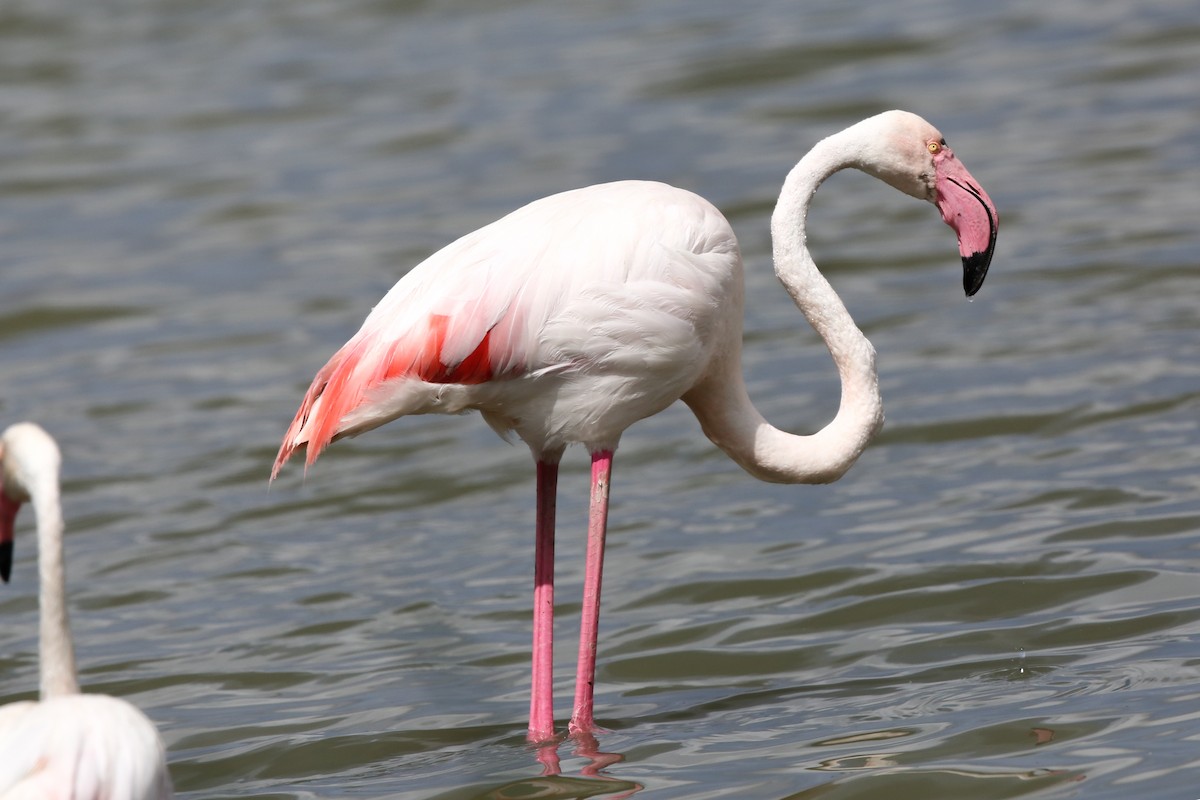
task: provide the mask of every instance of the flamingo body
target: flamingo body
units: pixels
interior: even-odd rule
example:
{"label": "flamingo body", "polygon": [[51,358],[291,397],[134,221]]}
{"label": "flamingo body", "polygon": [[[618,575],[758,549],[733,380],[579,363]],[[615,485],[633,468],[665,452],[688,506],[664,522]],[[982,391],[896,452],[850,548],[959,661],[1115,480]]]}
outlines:
{"label": "flamingo body", "polygon": [[[171,795],[167,773],[162,767],[162,748],[156,728],[137,708],[120,699],[98,694],[78,694],[50,698],[42,701],[9,704],[0,709],[0,798],[7,800],[19,798],[165,798]],[[136,757],[142,753],[156,754],[153,759]]]}
{"label": "flamingo body", "polygon": [[891,110],[820,141],[788,174],[771,219],[775,272],[803,315],[826,343],[841,378],[842,394],[836,418],[812,435],[797,436],[771,426],[750,402],[741,371],[743,288],[741,255],[730,224],[711,204],[690,192],[659,183],[628,181],[582,188],[538,200],[456,241],[415,267],[387,293],[352,339],[317,373],[284,437],[271,478],[297,450],[305,448],[307,465],[335,438],[359,434],[405,414],[479,412],[503,436],[514,432],[528,444],[537,463],[533,661],[529,738],[542,741],[554,736],[552,685],[554,501],[558,462],[566,446],[581,442],[592,454],[592,486],[575,704],[569,728],[574,734],[593,731],[593,692],[603,554],[613,453],[625,428],[681,399],[691,408],[706,435],[752,476],[779,483],[824,483],[838,479],[855,461],[884,421],[873,348],[815,265],[807,247],[806,220],[811,199],[824,180],[840,169],[857,168],[914,197],[934,204],[958,236],[965,292],[971,296],[981,287],[994,251],[998,220],[995,207],[933,126],[913,113]]}
{"label": "flamingo body", "polygon": [[10,426],[0,438],[0,578],[8,581],[16,515],[22,503],[32,503],[37,521],[39,581],[39,642],[40,702],[21,701],[0,707],[0,800],[169,800],[173,794],[162,743],[152,722],[138,708],[123,700],[105,695],[80,693],[66,607],[61,508],[59,497],[60,452],[52,437],[32,422]]}
{"label": "flamingo body", "polygon": [[[614,447],[622,431],[637,420],[655,414],[680,397],[698,378],[726,327],[740,324],[741,262],[734,232],[714,206],[692,193],[660,183],[627,181],[583,188],[544,198],[460,239],[419,264],[380,301],[356,335],[323,367],[306,395],[275,466],[276,473],[297,446],[306,444],[309,464],[333,438],[358,434],[403,415],[478,409],[493,428],[502,433],[515,432],[539,455],[578,441],[590,447]],[[630,249],[628,240],[612,235],[631,218],[660,234]]]}

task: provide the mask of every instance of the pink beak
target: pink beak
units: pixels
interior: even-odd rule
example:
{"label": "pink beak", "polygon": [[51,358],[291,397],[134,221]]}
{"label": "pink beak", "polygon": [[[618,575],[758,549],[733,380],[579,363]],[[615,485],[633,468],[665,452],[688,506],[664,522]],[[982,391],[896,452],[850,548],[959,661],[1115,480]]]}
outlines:
{"label": "pink beak", "polygon": [[965,293],[969,297],[975,294],[982,285],[993,257],[998,227],[998,214],[992,201],[949,148],[944,148],[934,158],[936,173],[936,202],[944,221],[956,231],[964,269],[963,282]]}
{"label": "pink beak", "polygon": [[13,535],[16,515],[21,504],[8,498],[0,484],[0,580],[7,583],[10,577],[13,554]]}
{"label": "pink beak", "polygon": [[0,581],[8,582],[8,576],[12,571],[12,534],[13,524],[17,518],[17,510],[21,505],[5,497],[4,492],[0,492]]}

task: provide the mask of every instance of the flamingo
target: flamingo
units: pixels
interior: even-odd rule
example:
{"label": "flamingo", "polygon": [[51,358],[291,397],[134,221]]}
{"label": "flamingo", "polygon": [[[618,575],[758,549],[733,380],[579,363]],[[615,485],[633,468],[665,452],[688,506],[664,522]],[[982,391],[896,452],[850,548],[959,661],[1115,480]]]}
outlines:
{"label": "flamingo", "polygon": [[63,800],[165,800],[173,796],[163,747],[155,726],[140,710],[123,700],[101,694],[80,694],[66,604],[62,514],[59,497],[60,452],[54,440],[38,425],[26,422],[10,426],[0,438],[0,576],[7,583],[12,564],[14,522],[20,505],[29,500],[36,514],[40,581],[40,702],[24,701],[0,706],[0,800],[55,798]]}
{"label": "flamingo", "polygon": [[813,195],[824,180],[843,168],[854,167],[936,207],[958,236],[965,293],[971,297],[983,284],[994,250],[998,219],[996,207],[932,125],[913,113],[895,110],[868,118],[819,142],[787,175],[771,221],[775,272],[797,306],[828,347],[841,379],[841,400],[835,419],[811,436],[786,433],[768,424],[749,399],[740,365],[744,295],[742,259],[732,227],[714,206],[693,193],[661,183],[626,181],[591,186],[539,199],[453,242],[411,270],[378,303],[358,331],[315,376],[283,440],[272,470],[272,481],[296,450],[306,449],[306,470],[332,440],[365,432],[406,414],[478,412],[504,438],[514,433],[529,446],[536,464],[535,578],[529,740],[546,742],[555,736],[552,690],[554,516],[558,466],[567,445],[580,442],[591,453],[591,492],[575,696],[568,734],[594,732],[593,699],[604,546],[613,456],[624,429],[682,399],[692,410],[706,436],[755,478],[775,483],[828,483],[845,474],[881,426],[883,415],[873,348],[815,265],[807,247],[806,218]]}

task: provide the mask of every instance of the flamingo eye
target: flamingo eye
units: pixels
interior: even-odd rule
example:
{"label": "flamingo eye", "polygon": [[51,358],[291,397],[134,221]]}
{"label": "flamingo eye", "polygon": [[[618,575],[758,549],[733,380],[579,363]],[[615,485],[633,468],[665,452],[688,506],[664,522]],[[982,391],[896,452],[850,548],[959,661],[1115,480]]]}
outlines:
{"label": "flamingo eye", "polygon": [[938,141],[931,140],[927,144],[927,149],[932,154],[937,154],[945,145],[945,139]]}

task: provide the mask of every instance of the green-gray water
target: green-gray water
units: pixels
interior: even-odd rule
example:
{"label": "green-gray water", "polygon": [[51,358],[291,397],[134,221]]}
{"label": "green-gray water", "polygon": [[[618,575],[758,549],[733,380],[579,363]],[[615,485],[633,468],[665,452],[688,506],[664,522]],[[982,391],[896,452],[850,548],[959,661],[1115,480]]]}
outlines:
{"label": "green-gray water", "polygon": [[[6,5],[0,22],[0,421],[39,420],[63,445],[72,617],[85,687],[132,699],[159,725],[182,798],[422,798],[639,796],[669,798],[1190,798],[1200,783],[1200,92],[1200,18],[1193,2],[694,2],[521,2],[60,0]],[[803,433],[821,426],[837,409],[837,378],[826,353],[771,275],[767,220],[784,173],[818,138],[891,106],[917,111],[937,125],[1001,209],[1001,238],[988,282],[972,304],[963,300],[954,238],[933,210],[861,175],[837,175],[820,192],[811,221],[816,258],[878,349],[888,425],[844,481],[822,488],[755,483],[709,444],[682,406],[631,428],[616,461],[597,692],[600,750],[617,755],[598,775],[570,742],[560,748],[563,776],[547,779],[526,743],[534,473],[526,449],[504,445],[478,417],[408,419],[332,448],[305,480],[295,465],[268,491],[270,459],[309,379],[394,281],[433,249],[541,194],[630,176],[663,180],[700,192],[728,213],[748,260],[747,375],[756,403],[775,424]],[[36,687],[34,539],[23,516],[13,583],[0,588],[0,703],[31,696]],[[572,451],[560,479],[558,717],[569,714],[588,461]]]}

